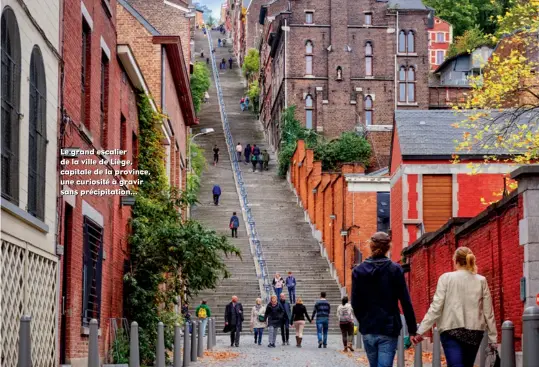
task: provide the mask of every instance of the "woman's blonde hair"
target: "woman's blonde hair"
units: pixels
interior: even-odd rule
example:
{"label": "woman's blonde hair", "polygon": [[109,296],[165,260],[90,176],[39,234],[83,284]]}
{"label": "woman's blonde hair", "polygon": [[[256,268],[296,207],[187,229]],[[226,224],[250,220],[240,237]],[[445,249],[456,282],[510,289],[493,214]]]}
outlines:
{"label": "woman's blonde hair", "polygon": [[262,299],[261,298],[257,298],[255,302],[257,304],[261,304],[262,303]]}
{"label": "woman's blonde hair", "polygon": [[303,304],[302,298],[300,297],[299,296],[296,300],[296,304]]}
{"label": "woman's blonde hair", "polygon": [[455,252],[453,258],[454,262],[460,266],[471,272],[475,275],[477,272],[476,257],[470,249],[466,247],[459,247]]}
{"label": "woman's blonde hair", "polygon": [[277,302],[277,296],[276,295],[272,295],[271,297],[271,301],[273,301],[275,299]]}

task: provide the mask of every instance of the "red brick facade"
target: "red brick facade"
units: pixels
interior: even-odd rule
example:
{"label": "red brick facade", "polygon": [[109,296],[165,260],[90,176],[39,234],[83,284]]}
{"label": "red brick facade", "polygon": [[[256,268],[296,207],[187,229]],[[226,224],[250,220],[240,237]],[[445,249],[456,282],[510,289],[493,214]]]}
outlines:
{"label": "red brick facade", "polygon": [[450,221],[437,232],[425,235],[404,251],[406,260],[410,268],[407,278],[409,288],[417,319],[421,320],[427,311],[434,294],[438,279],[442,274],[453,270],[452,256],[458,246],[468,246],[477,257],[479,274],[484,275],[487,279],[492,296],[498,334],[498,342],[500,342],[502,321],[511,320],[515,325],[515,335],[517,351],[521,348],[523,302],[520,298],[520,282],[523,272],[524,250],[519,244],[519,220],[523,217],[522,197],[515,193],[508,198],[490,206],[473,219],[457,218]]}
{"label": "red brick facade", "polygon": [[[286,2],[278,1],[268,6],[265,22],[265,39],[273,43],[261,45],[261,119],[264,124],[270,143],[277,148],[280,140],[279,122],[282,109],[292,105],[296,105],[296,117],[306,125],[306,98],[309,94],[313,101],[312,128],[331,139],[343,132],[358,129],[368,133],[380,166],[386,166],[389,159],[390,138],[395,108],[428,108],[428,53],[427,10],[389,9],[387,3],[364,0],[354,2],[344,0],[336,1],[318,0],[312,3],[301,0],[290,3],[290,12],[286,7]],[[399,89],[395,80],[401,67],[414,69],[415,96],[408,101],[395,103],[395,97]],[[413,33],[414,43],[413,51],[398,53],[398,41],[400,30]],[[367,123],[365,101],[368,96],[372,101],[372,119]],[[368,54],[367,45],[372,48],[372,58]],[[372,71],[368,68],[367,63],[372,63]],[[306,16],[312,17],[312,24]],[[370,14],[370,21],[365,17]],[[312,61],[312,68],[307,67]]]}
{"label": "red brick facade", "polygon": [[331,270],[342,287],[350,294],[351,290],[351,271],[356,261],[356,252],[360,251],[363,258],[368,257],[370,252],[366,242],[373,233],[377,231],[377,192],[386,192],[389,188],[388,177],[369,177],[364,174],[364,167],[360,164],[344,164],[339,172],[322,172],[322,163],[314,160],[314,152],[310,149],[306,149],[304,141],[300,140],[291,162],[290,173],[290,182],[297,195],[298,199],[313,230],[313,234],[322,244],[324,255],[332,265]]}
{"label": "red brick facade", "polygon": [[446,57],[447,52],[453,40],[453,28],[450,23],[438,17],[434,17],[434,27],[428,31],[429,39],[429,62],[431,70],[432,71],[436,70]]}
{"label": "red brick facade", "polygon": [[[104,356],[110,344],[110,320],[122,317],[122,291],[124,267],[127,251],[128,222],[131,212],[129,207],[120,207],[120,196],[93,196],[65,195],[62,204],[62,215],[59,219],[61,230],[59,238],[65,250],[62,260],[60,308],[62,312],[60,333],[61,361],[77,366],[85,365],[88,345],[87,325],[82,318],[99,318],[101,335],[99,342],[100,353]],[[63,7],[64,93],[64,111],[65,135],[62,147],[78,147],[82,149],[121,148],[129,151],[125,159],[133,160],[133,154],[137,149],[136,145],[138,130],[138,119],[135,91],[116,57],[116,2],[112,0],[110,9],[99,0],[84,0],[85,9],[81,9],[81,2],[71,2]],[[100,314],[89,311],[83,316],[83,276],[84,220],[85,216],[96,223],[103,230],[103,254],[101,283]],[[86,54],[88,68],[85,75],[86,98],[82,104],[81,68],[83,18],[86,24],[88,45]],[[101,89],[102,61],[106,59],[105,82],[104,119],[101,125]],[[120,165],[79,165],[67,164],[63,168],[120,169]],[[112,186],[100,186],[90,185],[71,187],[72,189],[119,188]],[[119,177],[110,175],[91,175],[92,179],[114,179]],[[88,176],[60,176],[65,179],[88,179]],[[100,160],[99,155],[81,157]]]}

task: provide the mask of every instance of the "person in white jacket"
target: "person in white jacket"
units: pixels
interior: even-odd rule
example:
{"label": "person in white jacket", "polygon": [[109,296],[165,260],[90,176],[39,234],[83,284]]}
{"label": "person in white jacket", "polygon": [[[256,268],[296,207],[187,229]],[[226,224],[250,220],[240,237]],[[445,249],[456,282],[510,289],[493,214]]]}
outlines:
{"label": "person in white jacket", "polygon": [[497,332],[490,291],[485,277],[477,274],[476,257],[468,247],[459,247],[455,252],[453,259],[455,271],[444,274],[439,278],[436,291],[429,309],[420,325],[416,336],[410,338],[415,345],[423,340],[422,335],[429,331],[435,322],[440,333],[441,340],[447,361],[447,367],[473,367],[475,359],[485,331],[488,331],[489,347],[495,349],[497,341]]}
{"label": "person in white jacket", "polygon": [[255,306],[253,306],[251,313],[250,326],[254,333],[254,340],[255,344],[261,345],[263,333],[266,326],[265,315],[266,307],[262,303],[261,298],[257,298]]}
{"label": "person in white jacket", "polygon": [[354,350],[352,346],[353,342],[354,326],[354,313],[351,305],[347,296],[342,297],[342,305],[339,305],[337,309],[337,316],[342,336],[342,339],[344,347],[344,352],[350,351],[353,352]]}

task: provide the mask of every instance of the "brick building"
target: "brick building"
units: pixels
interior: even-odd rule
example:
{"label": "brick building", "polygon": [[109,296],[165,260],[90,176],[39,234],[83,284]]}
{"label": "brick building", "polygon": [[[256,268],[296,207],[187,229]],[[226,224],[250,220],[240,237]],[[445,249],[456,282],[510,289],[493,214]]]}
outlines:
{"label": "brick building", "polygon": [[[485,155],[495,154],[501,157],[505,152],[483,150],[475,146],[469,151],[456,152],[455,141],[461,140],[463,131],[452,126],[466,119],[466,115],[450,110],[432,110],[428,111],[397,111],[392,142],[392,154],[390,164],[391,186],[391,230],[393,242],[392,259],[401,260],[401,251],[425,233],[436,231],[452,217],[474,217],[486,207],[481,198],[488,202],[496,201],[500,198],[494,193],[502,193],[505,185],[504,176],[514,169],[513,165],[502,163],[493,163],[481,168],[478,173],[472,174],[473,168],[467,163],[481,163]],[[459,154],[460,163],[452,164],[452,156]]]}
{"label": "brick building", "polygon": [[167,173],[170,178],[170,184],[180,189],[185,189],[187,174],[187,143],[188,127],[197,123],[189,85],[189,74],[187,65],[182,53],[182,39],[180,29],[171,28],[167,20],[153,15],[152,22],[143,15],[145,10],[140,10],[129,2],[120,0],[117,8],[118,30],[118,43],[132,50],[134,56],[138,61],[142,73],[148,84],[148,90],[159,110],[167,116],[162,126],[167,154],[166,165]]}
{"label": "brick building", "polygon": [[453,28],[450,23],[438,17],[434,17],[434,26],[428,31],[429,39],[429,60],[431,71],[435,70],[444,62],[448,50],[453,41]]}
{"label": "brick building", "polygon": [[[427,311],[434,294],[439,275],[453,270],[452,256],[458,246],[468,246],[477,257],[478,273],[486,277],[490,288],[498,333],[498,343],[501,339],[501,324],[507,320],[513,321],[515,328],[516,350],[521,351],[522,333],[522,314],[525,307],[535,305],[535,298],[539,291],[538,263],[539,249],[537,231],[532,228],[537,228],[539,199],[539,168],[536,164],[522,167],[511,173],[511,177],[517,181],[519,189],[498,202],[487,207],[475,217],[453,218],[436,231],[425,235],[410,245],[403,253],[408,285],[417,319],[421,320]],[[521,353],[517,352],[517,365],[522,365]]]}
{"label": "brick building", "polygon": [[197,26],[201,28],[205,25],[204,18],[204,11],[200,9],[197,8],[196,11],[195,22]]}
{"label": "brick building", "polygon": [[232,25],[233,45],[233,49],[239,65],[243,65],[243,61],[246,54],[246,18],[247,10],[250,4],[251,0],[232,0],[234,2],[231,8],[232,9],[231,20]]}
{"label": "brick building", "polygon": [[7,366],[17,366],[19,323],[22,315],[31,315],[32,351],[31,357],[35,365],[50,367],[57,366],[57,351],[55,347],[58,334],[57,319],[58,313],[58,261],[56,243],[56,226],[58,185],[57,170],[57,127],[60,98],[59,83],[61,59],[61,45],[59,41],[60,19],[60,0],[49,0],[45,8],[39,0],[5,0],[1,6],[1,136],[1,182],[0,305],[0,364]]}
{"label": "brick building", "polygon": [[389,231],[389,195],[390,185],[386,170],[365,174],[365,167],[360,164],[344,164],[338,172],[322,172],[322,162],[314,160],[314,153],[312,149],[306,149],[304,141],[300,140],[292,158],[288,178],[292,188],[298,198],[298,202],[305,212],[305,220],[311,225],[313,236],[319,241],[322,254],[329,262],[332,275],[340,285],[343,293],[351,294],[351,269],[371,254],[366,242],[375,231]]}
{"label": "brick building", "polygon": [[[83,155],[62,165],[61,169],[119,170],[121,165],[110,163],[112,159],[128,159],[136,163],[138,133],[137,88],[144,89],[144,83],[135,61],[117,48],[116,35],[116,1],[82,0],[63,7],[63,22],[62,33],[64,68],[62,115],[60,123],[60,143],[62,147],[76,147],[86,151],[94,150],[94,154]],[[119,189],[118,185],[86,183],[79,184],[63,181],[61,188],[63,192],[59,222],[59,241],[63,247],[61,283],[60,352],[60,362],[76,366],[85,366],[87,361],[89,322],[92,318],[98,319],[100,331],[99,348],[101,356],[105,356],[111,343],[111,325],[122,317],[122,291],[124,268],[127,252],[128,223],[131,213],[130,208],[120,206],[120,195],[81,195],[80,190],[99,189]],[[72,175],[60,175],[61,180],[118,180],[132,178],[114,174],[78,174]],[[125,156],[97,154],[100,149],[122,149],[128,152]],[[105,162],[84,164],[82,160],[86,158]],[[125,184],[120,188],[125,189],[129,186]]]}
{"label": "brick building", "polygon": [[260,23],[260,12],[261,6],[268,2],[265,0],[251,0],[247,8],[246,13],[245,19],[246,23],[245,30],[245,52],[252,48],[259,50],[263,32],[264,28]]}
{"label": "brick building", "polygon": [[273,147],[278,148],[280,137],[279,121],[282,109],[292,105],[297,106],[296,117],[306,126],[330,138],[338,136],[341,132],[356,130],[367,133],[381,167],[387,165],[395,109],[424,109],[428,107],[428,29],[433,21],[432,12],[419,1],[392,0],[388,1],[336,1],[320,0],[315,2],[278,0],[268,4],[260,11],[264,13],[264,42],[261,46],[261,117],[269,142]]}

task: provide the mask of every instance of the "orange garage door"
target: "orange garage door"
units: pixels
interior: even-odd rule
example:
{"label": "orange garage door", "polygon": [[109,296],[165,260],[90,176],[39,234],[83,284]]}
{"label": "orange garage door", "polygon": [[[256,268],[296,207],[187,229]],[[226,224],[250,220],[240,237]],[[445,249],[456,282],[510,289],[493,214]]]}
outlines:
{"label": "orange garage door", "polygon": [[452,175],[423,175],[423,220],[425,228],[425,232],[434,232],[446,223],[452,216]]}

